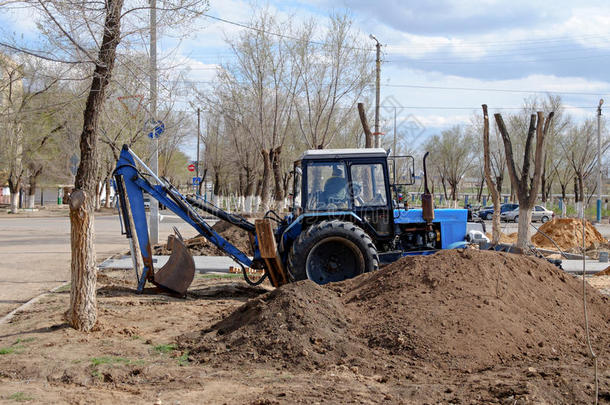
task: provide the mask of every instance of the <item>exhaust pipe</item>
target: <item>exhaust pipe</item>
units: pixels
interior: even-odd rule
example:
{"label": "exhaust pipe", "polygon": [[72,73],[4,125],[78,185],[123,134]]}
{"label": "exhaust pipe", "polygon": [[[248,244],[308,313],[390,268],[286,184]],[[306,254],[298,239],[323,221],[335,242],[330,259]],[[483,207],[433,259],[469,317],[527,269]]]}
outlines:
{"label": "exhaust pipe", "polygon": [[423,159],[424,181],[424,192],[421,197],[422,199],[422,216],[427,225],[427,227],[430,231],[432,228],[432,223],[434,219],[434,214],[433,199],[432,195],[429,190],[428,186],[427,177],[427,173],[426,160],[430,152],[426,152]]}

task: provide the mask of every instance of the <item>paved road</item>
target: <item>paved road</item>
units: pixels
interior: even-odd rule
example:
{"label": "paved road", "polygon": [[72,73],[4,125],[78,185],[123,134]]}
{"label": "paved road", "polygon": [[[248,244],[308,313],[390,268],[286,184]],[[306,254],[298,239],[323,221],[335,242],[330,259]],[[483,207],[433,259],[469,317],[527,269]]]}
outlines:
{"label": "paved road", "polygon": [[[0,222],[0,316],[4,315],[35,296],[50,290],[68,281],[70,277],[70,225],[68,217],[32,218],[2,216]],[[117,215],[95,216],[95,244],[98,263],[114,253],[128,250],[129,246],[126,238],[120,234],[120,223]],[[196,235],[195,230],[175,216],[164,216],[160,226],[160,239],[165,239],[172,231],[172,227],[176,226],[185,238]]]}
{"label": "paved road", "polygon": [[[515,232],[517,232],[518,224],[510,222],[510,223],[505,222],[501,222],[502,228],[502,232],[508,234]],[[605,238],[610,239],[610,224],[606,223],[602,224],[597,224],[595,225],[598,230]],[[491,233],[492,225],[492,221],[485,221],[487,231]],[[532,224],[537,228],[538,228],[543,224],[539,222],[536,222]],[[535,233],[534,228],[531,228],[532,234]]]}
{"label": "paved road", "polygon": [[[0,216],[0,317],[33,297],[50,290],[68,281],[70,276],[70,229],[69,218],[65,216],[28,218],[24,217]],[[96,216],[95,229],[96,238],[95,243],[98,263],[114,253],[128,250],[128,243],[124,236],[120,235],[120,225],[117,215],[107,215],[105,216]],[[175,225],[185,237],[193,237],[197,232],[174,215],[166,215],[160,225],[160,236],[163,241],[172,230]],[[610,224],[604,224],[597,227],[605,237],[610,237]],[[516,224],[503,224],[503,233],[517,232]],[[486,220],[489,232],[491,229],[491,222]]]}

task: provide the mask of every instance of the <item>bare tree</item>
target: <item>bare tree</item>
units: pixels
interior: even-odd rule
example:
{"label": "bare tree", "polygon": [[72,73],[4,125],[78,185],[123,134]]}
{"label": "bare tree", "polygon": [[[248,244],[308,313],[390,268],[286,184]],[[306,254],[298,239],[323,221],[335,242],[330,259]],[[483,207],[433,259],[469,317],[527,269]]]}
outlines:
{"label": "bare tree", "polygon": [[455,126],[450,129],[442,131],[440,135],[433,135],[425,145],[425,150],[430,151],[433,158],[433,164],[437,169],[441,179],[441,183],[445,189],[445,181],[451,188],[450,199],[455,202],[458,197],[458,188],[465,175],[473,166],[471,158],[472,152],[472,139],[462,126]]}
{"label": "bare tree", "polygon": [[296,72],[300,80],[296,89],[298,100],[296,111],[298,130],[310,149],[321,149],[327,147],[333,139],[348,122],[354,119],[353,108],[369,86],[373,76],[372,63],[372,52],[359,46],[360,40],[358,33],[353,29],[351,20],[345,15],[331,15],[329,26],[322,45],[318,45],[314,39],[314,33],[318,31],[316,21],[310,21],[301,27],[298,39],[291,48]]}
{"label": "bare tree", "polygon": [[[589,119],[580,124],[574,124],[570,126],[560,140],[559,143],[563,151],[564,159],[569,163],[574,179],[575,200],[578,214],[581,215],[584,208],[583,203],[585,200],[585,190],[586,180],[596,167],[597,159],[597,125],[594,119]],[[604,135],[602,142],[602,154],[606,151],[609,145],[607,136]],[[595,192],[594,188],[591,193]],[[593,186],[596,187],[596,182]]]}
{"label": "bare tree", "polygon": [[[502,136],[510,179],[519,201],[518,232],[517,248],[524,250],[528,245],[530,238],[530,228],[532,209],[536,200],[540,183],[544,158],[544,141],[554,113],[550,112],[545,122],[544,112],[538,112],[536,116],[532,113],[524,147],[523,161],[520,174],[518,170],[513,153],[513,147],[510,136],[500,113],[494,115],[499,130]],[[534,170],[532,175],[530,168],[532,163],[532,142],[534,137],[536,133],[534,159],[533,157]]]}
{"label": "bare tree", "polygon": [[489,137],[489,121],[487,105],[483,104],[482,106],[484,119],[483,140],[483,146],[484,166],[485,178],[489,192],[491,193],[493,205],[492,232],[492,244],[498,244],[500,241],[501,228],[500,219],[500,193],[498,190],[497,185],[492,177],[490,144]]}

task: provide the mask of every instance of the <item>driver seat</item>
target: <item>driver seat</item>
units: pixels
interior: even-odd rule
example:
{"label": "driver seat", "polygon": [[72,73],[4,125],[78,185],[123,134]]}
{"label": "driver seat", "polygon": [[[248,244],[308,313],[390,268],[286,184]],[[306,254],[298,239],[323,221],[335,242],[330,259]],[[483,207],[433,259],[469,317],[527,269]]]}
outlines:
{"label": "driver seat", "polygon": [[346,198],[346,189],[347,183],[344,177],[337,176],[333,176],[326,180],[324,185],[324,189],[322,195],[322,200],[327,203],[329,202],[330,198],[335,198],[342,199]]}

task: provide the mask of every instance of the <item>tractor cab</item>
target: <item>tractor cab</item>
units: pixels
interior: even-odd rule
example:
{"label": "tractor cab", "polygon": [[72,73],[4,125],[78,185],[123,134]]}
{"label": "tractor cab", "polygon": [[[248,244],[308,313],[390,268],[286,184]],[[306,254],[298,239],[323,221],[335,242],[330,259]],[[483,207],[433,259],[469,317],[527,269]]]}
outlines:
{"label": "tractor cab", "polygon": [[326,213],[334,215],[353,213],[371,226],[370,230],[380,239],[393,237],[393,211],[394,207],[392,191],[396,191],[397,168],[402,169],[412,179],[413,170],[412,157],[389,157],[385,149],[377,148],[375,149],[343,149],[309,150],[304,153],[299,161],[295,162],[295,183],[293,212],[297,214],[310,213],[318,217]]}

